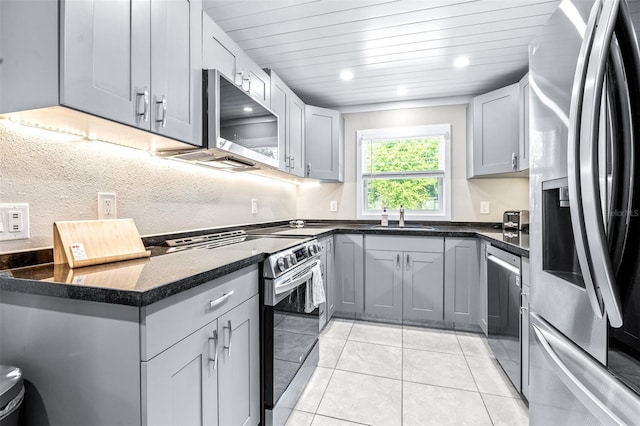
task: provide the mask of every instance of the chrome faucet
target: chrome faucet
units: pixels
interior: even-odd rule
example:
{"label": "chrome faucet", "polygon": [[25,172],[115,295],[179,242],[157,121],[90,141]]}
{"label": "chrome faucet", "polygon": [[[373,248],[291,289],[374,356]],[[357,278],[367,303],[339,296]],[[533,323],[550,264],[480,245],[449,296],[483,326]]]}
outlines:
{"label": "chrome faucet", "polygon": [[399,225],[400,227],[404,227],[405,223],[404,213],[405,213],[403,206],[401,205],[399,212]]}

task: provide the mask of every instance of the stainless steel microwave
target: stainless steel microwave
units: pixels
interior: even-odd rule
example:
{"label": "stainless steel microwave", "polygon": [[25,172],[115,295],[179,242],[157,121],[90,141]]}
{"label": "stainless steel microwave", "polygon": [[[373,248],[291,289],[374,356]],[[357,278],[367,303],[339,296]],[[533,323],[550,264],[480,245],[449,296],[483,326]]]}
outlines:
{"label": "stainless steel microwave", "polygon": [[217,70],[203,70],[203,105],[205,114],[203,134],[207,148],[216,148],[227,152],[235,156],[240,156],[273,168],[278,168],[278,116],[252,98],[248,93],[228,79]]}

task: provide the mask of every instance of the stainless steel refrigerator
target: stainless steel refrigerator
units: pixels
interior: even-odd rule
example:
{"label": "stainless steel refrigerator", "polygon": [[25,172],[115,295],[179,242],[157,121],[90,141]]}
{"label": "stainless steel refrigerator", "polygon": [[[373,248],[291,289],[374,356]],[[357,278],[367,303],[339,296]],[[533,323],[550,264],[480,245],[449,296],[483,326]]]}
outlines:
{"label": "stainless steel refrigerator", "polygon": [[636,30],[640,16],[640,2],[620,0],[564,0],[529,48],[530,70],[530,159],[531,223],[530,227],[531,267],[530,316],[530,424],[536,425],[640,424],[640,60]]}

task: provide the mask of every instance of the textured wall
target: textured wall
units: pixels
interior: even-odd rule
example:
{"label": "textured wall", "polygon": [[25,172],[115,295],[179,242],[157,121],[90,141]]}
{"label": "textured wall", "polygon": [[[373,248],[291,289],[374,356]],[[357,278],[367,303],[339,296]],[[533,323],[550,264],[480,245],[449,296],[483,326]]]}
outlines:
{"label": "textured wall", "polygon": [[[452,221],[491,222],[500,222],[505,209],[528,209],[529,203],[528,178],[466,179],[466,104],[453,106],[430,107],[398,110],[345,114],[345,184],[329,184],[305,183],[299,186],[297,209],[298,216],[303,218],[352,219],[357,217],[356,204],[356,133],[359,130],[433,124],[452,124]],[[490,201],[490,215],[479,215],[479,201]],[[339,204],[338,212],[329,212],[330,200],[337,200]]]}
{"label": "textured wall", "polygon": [[[144,235],[228,225],[292,219],[296,210],[296,184],[243,173],[220,172],[202,167],[151,157],[145,152],[106,143],[85,141],[75,137],[19,126],[0,118],[0,203],[25,202],[30,203],[31,241],[26,243],[2,243],[1,251],[52,245],[52,226],[54,221],[97,219],[97,192],[117,192],[117,217],[134,219],[140,233]],[[251,198],[258,198],[258,214],[250,214]]]}

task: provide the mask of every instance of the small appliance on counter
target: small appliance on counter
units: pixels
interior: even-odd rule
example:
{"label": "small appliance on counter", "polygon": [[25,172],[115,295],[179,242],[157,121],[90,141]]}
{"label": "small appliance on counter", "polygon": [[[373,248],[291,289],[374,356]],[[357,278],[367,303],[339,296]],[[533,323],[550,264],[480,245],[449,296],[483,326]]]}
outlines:
{"label": "small appliance on counter", "polygon": [[529,210],[512,210],[510,211],[505,211],[503,215],[503,230],[515,230],[519,231],[528,230],[529,226]]}

